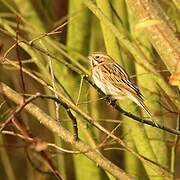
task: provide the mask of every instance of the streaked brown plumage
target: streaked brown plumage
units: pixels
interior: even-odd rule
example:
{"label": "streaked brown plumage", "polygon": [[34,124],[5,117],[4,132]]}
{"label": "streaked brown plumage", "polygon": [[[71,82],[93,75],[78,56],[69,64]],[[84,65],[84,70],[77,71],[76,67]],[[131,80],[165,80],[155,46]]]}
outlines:
{"label": "streaked brown plumage", "polygon": [[[131,100],[137,104],[139,106],[151,117],[151,114],[146,106],[143,101],[143,97],[140,91],[136,85],[131,81],[128,75],[124,69],[112,59],[109,55],[102,53],[94,53],[87,57],[91,60],[92,72],[92,77],[95,83],[106,95],[110,95],[114,98],[118,100],[122,99],[127,98]],[[157,124],[156,122],[153,123]]]}

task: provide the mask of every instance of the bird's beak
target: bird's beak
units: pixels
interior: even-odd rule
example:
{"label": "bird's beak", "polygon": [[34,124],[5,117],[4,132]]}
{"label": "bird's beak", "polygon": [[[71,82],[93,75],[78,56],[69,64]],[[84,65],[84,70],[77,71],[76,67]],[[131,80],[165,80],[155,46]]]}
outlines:
{"label": "bird's beak", "polygon": [[92,55],[89,55],[88,58],[90,61],[91,66],[94,67],[94,59]]}

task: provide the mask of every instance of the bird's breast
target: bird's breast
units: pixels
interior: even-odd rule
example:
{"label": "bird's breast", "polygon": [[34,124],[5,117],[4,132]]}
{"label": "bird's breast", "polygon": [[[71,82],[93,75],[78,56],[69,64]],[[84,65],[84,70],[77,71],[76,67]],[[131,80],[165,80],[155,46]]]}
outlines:
{"label": "bird's breast", "polygon": [[99,88],[106,94],[108,94],[107,89],[105,82],[104,82],[101,73],[100,75],[100,71],[97,71],[95,68],[92,72],[92,77],[94,81],[94,82],[98,87]]}
{"label": "bird's breast", "polygon": [[122,90],[114,86],[112,82],[111,82],[109,78],[106,78],[102,75],[105,74],[101,72],[101,69],[95,68],[94,68],[92,72],[92,77],[95,83],[106,95],[110,95],[114,97],[115,99],[119,99],[124,98],[125,94],[125,92],[121,91]]}

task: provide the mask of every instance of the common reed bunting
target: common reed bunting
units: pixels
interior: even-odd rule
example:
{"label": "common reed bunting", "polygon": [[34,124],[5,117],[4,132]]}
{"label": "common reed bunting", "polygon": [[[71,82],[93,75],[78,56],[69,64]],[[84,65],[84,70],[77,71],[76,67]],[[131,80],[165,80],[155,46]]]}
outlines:
{"label": "common reed bunting", "polygon": [[145,104],[144,105],[143,97],[139,89],[130,79],[128,75],[124,69],[112,59],[109,55],[102,53],[93,53],[87,58],[89,58],[91,62],[92,72],[92,77],[96,85],[107,95],[111,95],[114,99],[119,100],[127,98],[133,101],[145,111],[156,126],[158,126],[156,122],[151,118],[151,114]]}

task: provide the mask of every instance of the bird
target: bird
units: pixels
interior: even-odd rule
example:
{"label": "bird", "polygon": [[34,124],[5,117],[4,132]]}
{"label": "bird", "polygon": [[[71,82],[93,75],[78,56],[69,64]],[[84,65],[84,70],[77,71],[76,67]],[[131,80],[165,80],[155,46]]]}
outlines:
{"label": "bird", "polygon": [[153,121],[156,126],[158,126],[157,122],[153,120],[152,120],[152,116],[150,112],[144,102],[143,96],[140,91],[138,87],[131,81],[127,73],[124,68],[117,63],[116,62],[112,57],[105,53],[99,52],[94,52],[87,57],[90,61],[92,73],[92,78],[97,87],[102,90],[104,94],[110,96],[116,100],[128,99],[132,101],[142,108],[147,114],[151,120]]}

